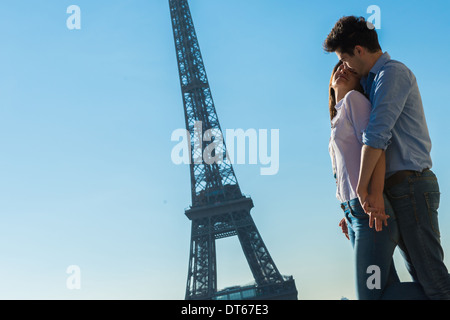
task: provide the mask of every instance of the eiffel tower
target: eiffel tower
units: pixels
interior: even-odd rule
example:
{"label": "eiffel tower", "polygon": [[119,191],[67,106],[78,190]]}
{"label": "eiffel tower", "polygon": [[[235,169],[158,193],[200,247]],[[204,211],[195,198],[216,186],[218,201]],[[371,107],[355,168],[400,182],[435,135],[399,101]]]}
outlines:
{"label": "eiffel tower", "polygon": [[[227,156],[225,143],[212,145],[215,141],[216,134],[207,136],[206,132],[222,133],[216,112],[191,14],[187,0],[169,0],[170,9],[184,109],[186,128],[189,132],[191,192],[192,204],[185,212],[192,224],[188,276],[185,296],[185,300],[229,300],[274,299],[297,300],[297,291],[293,277],[281,275],[272,259],[250,214],[253,204],[252,199],[242,194],[232,166],[229,161],[208,161],[204,159],[205,149],[214,145],[214,157],[221,154],[225,160]],[[229,288],[218,292],[217,283],[216,240],[237,235],[254,278],[255,284],[243,287],[239,286]],[[200,124],[205,136],[201,137],[195,127]]]}

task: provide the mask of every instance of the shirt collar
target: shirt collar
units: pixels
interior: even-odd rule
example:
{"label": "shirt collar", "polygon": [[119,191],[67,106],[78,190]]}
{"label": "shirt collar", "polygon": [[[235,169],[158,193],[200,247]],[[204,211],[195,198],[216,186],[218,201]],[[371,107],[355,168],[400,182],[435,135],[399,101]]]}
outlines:
{"label": "shirt collar", "polygon": [[370,79],[374,79],[375,76],[386,63],[391,59],[390,55],[386,52],[379,57],[379,58],[369,72],[370,73],[366,76],[362,77],[360,82],[363,87],[365,92],[367,93],[368,91],[367,85],[369,85],[368,80]]}
{"label": "shirt collar", "polygon": [[386,52],[382,54],[372,68],[369,73],[377,74],[384,65],[391,59],[390,55]]}

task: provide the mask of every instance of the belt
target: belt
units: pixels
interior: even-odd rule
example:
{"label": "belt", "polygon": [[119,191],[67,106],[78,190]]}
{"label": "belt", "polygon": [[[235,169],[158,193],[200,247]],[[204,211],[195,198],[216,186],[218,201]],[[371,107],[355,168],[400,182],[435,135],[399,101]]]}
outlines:
{"label": "belt", "polygon": [[418,176],[423,173],[431,169],[427,168],[422,171],[404,170],[399,171],[395,173],[391,176],[385,180],[385,188],[389,188],[402,182],[408,177],[414,174]]}

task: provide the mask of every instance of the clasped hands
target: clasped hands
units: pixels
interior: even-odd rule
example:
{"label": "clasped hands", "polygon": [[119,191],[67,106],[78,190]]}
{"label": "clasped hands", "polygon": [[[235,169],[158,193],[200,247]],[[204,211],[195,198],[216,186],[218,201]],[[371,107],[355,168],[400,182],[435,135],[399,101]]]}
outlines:
{"label": "clasped hands", "polygon": [[[387,225],[387,220],[390,216],[385,213],[385,210],[383,194],[374,194],[362,193],[357,195],[358,197],[363,209],[364,209],[365,213],[369,215],[369,227],[372,228],[375,224],[375,231],[382,231],[382,227]],[[348,229],[345,217],[339,222],[339,226],[342,230],[347,239],[349,239],[348,233]]]}
{"label": "clasped hands", "polygon": [[357,194],[362,207],[364,209],[365,213],[369,215],[369,227],[372,228],[375,224],[375,231],[381,231],[383,225],[387,227],[387,220],[390,216],[385,213],[384,197],[382,193],[375,193],[371,194],[364,192],[362,192]]}

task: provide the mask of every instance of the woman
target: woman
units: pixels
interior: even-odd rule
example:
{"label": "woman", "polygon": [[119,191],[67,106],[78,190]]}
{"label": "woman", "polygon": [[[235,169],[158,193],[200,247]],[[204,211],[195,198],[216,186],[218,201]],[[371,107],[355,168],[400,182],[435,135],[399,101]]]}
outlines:
{"label": "woman", "polygon": [[330,80],[329,91],[329,101],[331,124],[331,135],[329,149],[337,187],[336,195],[344,212],[344,217],[339,224],[347,238],[350,240],[355,252],[356,287],[358,299],[427,299],[418,283],[400,283],[393,262],[393,254],[399,239],[399,233],[395,216],[389,203],[383,194],[385,171],[385,158],[383,154],[377,164],[371,179],[369,192],[376,205],[370,208],[362,207],[356,193],[359,175],[362,143],[362,134],[368,123],[371,109],[370,101],[363,95],[358,76],[340,62],[335,66]]}

